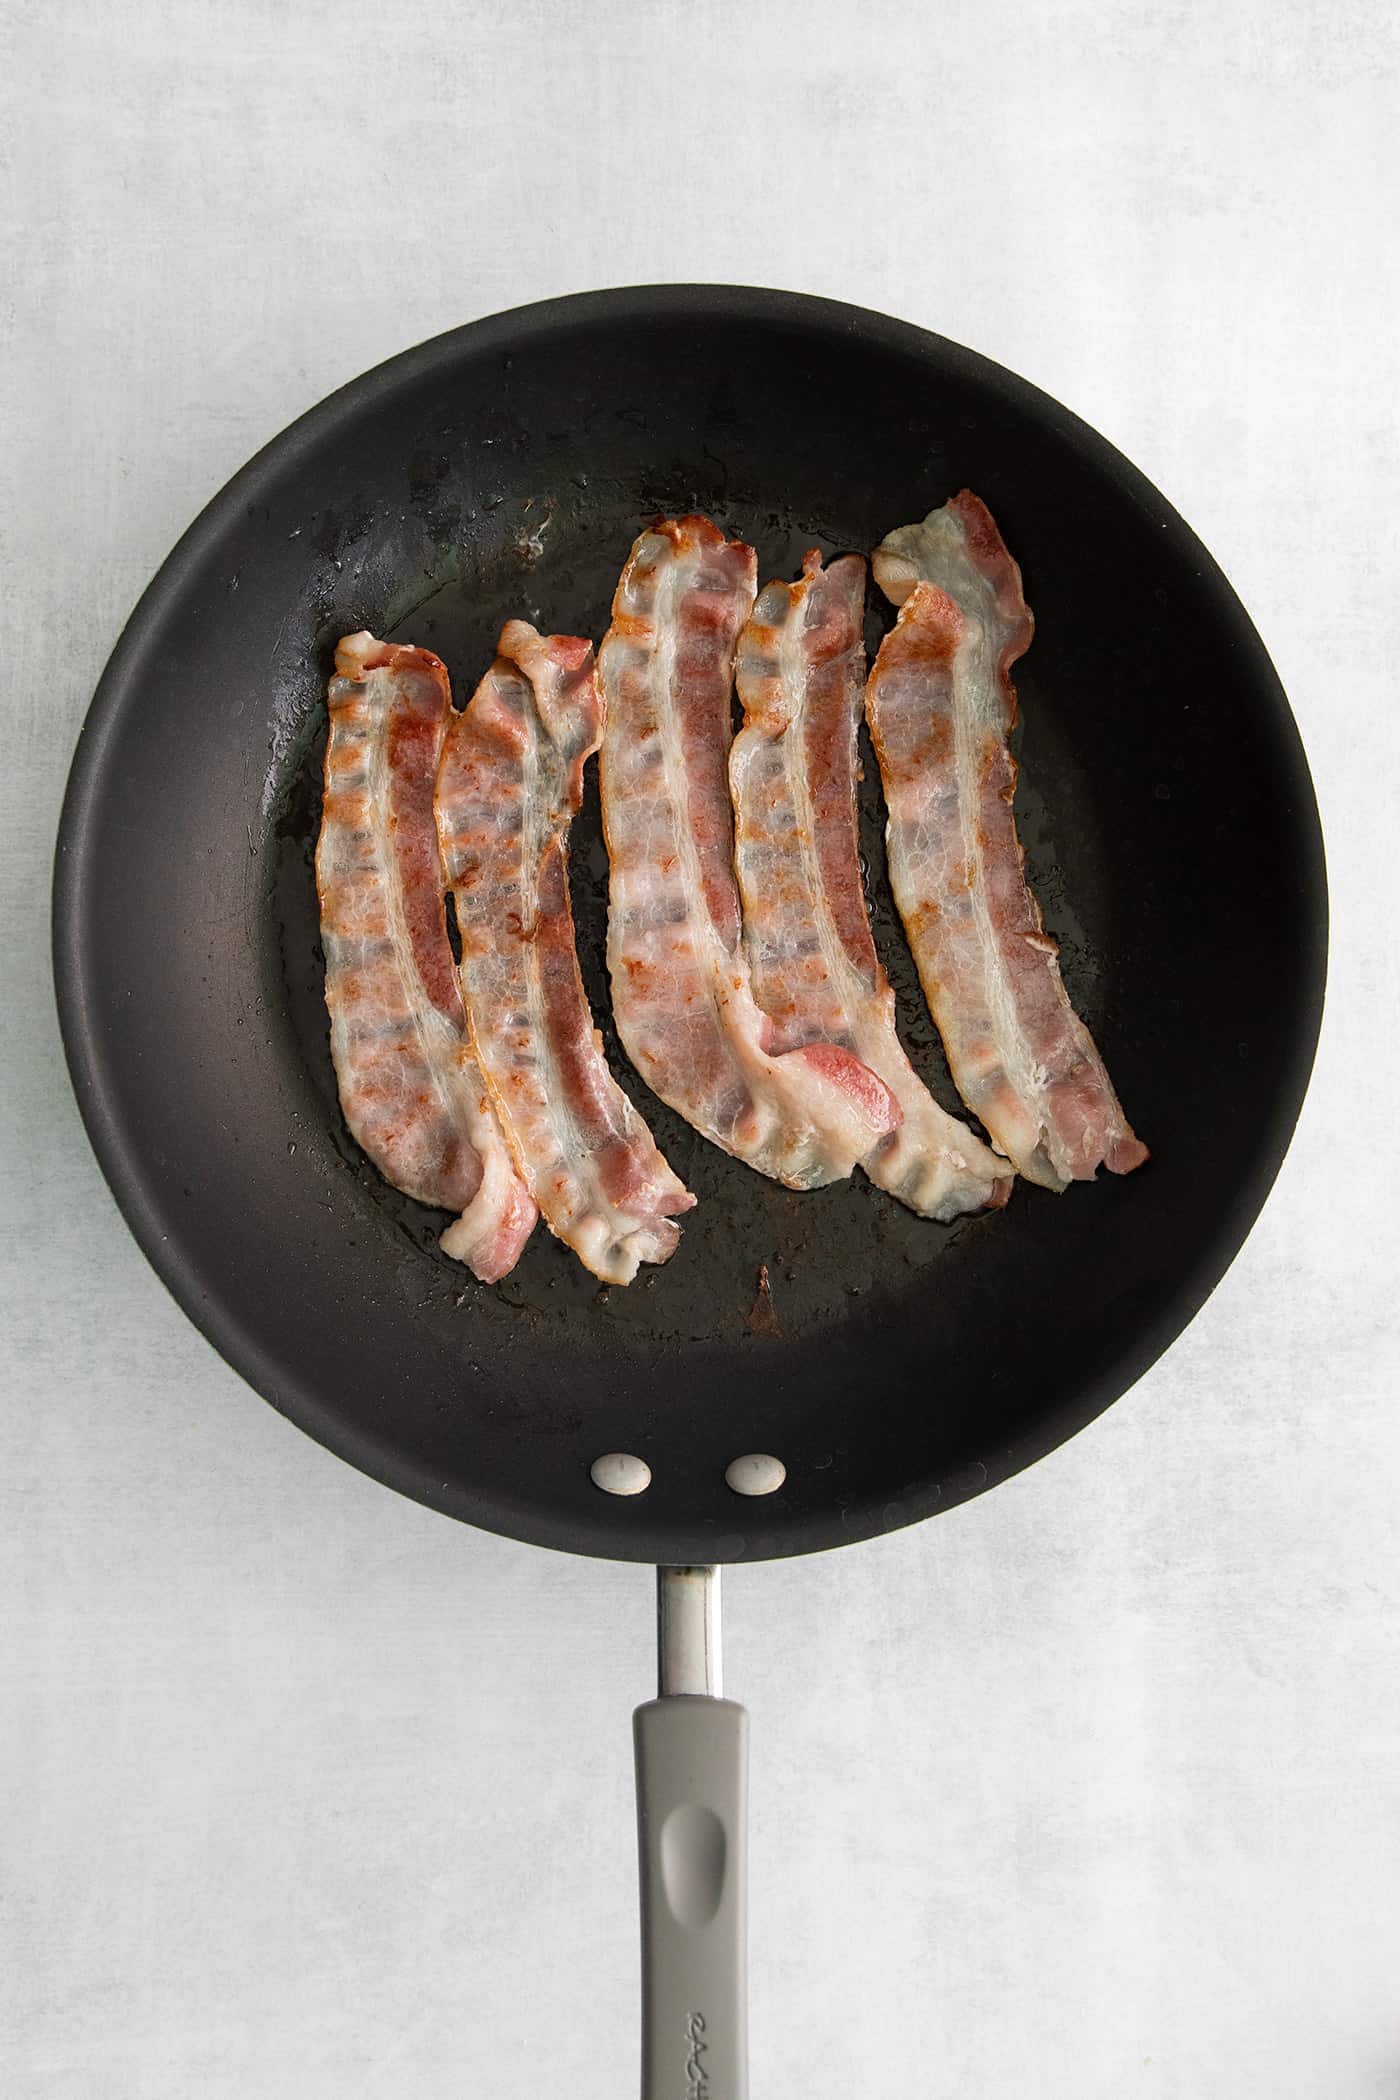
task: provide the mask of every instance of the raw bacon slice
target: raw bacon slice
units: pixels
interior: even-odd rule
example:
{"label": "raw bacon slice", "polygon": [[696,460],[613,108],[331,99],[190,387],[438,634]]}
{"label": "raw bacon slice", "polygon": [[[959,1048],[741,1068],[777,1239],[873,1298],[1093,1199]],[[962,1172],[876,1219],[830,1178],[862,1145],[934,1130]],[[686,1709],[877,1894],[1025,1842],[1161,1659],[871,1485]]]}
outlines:
{"label": "raw bacon slice", "polygon": [[740,901],[732,863],[733,823],[727,775],[734,651],[754,601],[756,562],[752,548],[726,539],[709,519],[688,517],[656,524],[637,538],[620,580],[598,666],[607,706],[599,775],[610,864],[609,964],[615,1019],[628,1055],[651,1089],[721,1148],[794,1188],[816,1187],[846,1175],[899,1120],[899,1105],[882,1080],[841,1044],[819,1041],[781,1053],[772,1046],[773,1026],[754,1000],[743,949]]}
{"label": "raw bacon slice", "polygon": [[881,646],[867,689],[867,713],[886,792],[890,879],[960,1095],[1023,1175],[1053,1190],[1093,1176],[1100,1164],[1125,1174],[1149,1156],[1129,1126],[1094,1043],[1066,995],[1053,942],[1026,881],[1012,810],[1017,768],[1006,743],[1017,714],[1009,667],[1027,650],[1034,629],[1018,570],[984,504],[967,490],[922,521],[889,534],[873,557],[876,580],[901,613]]}
{"label": "raw bacon slice", "polygon": [[354,1138],[392,1184],[418,1201],[462,1213],[442,1237],[442,1249],[489,1283],[511,1271],[535,1223],[536,1208],[516,1173],[468,1043],[447,930],[433,809],[434,780],[451,709],[447,673],[428,650],[386,645],[360,632],[340,641],[328,694],[330,726],[325,762],[323,815],[316,862],[332,1051],[343,1112]]}
{"label": "raw bacon slice", "polygon": [[496,660],[448,733],[438,774],[437,817],[442,856],[461,940],[460,982],[475,1051],[516,1162],[549,1226],[600,1279],[626,1284],[641,1263],[668,1260],[680,1238],[675,1219],[696,1201],[671,1171],[643,1121],[611,1075],[586,1001],[575,949],[566,860],[568,831],[581,799],[584,764],[601,737],[601,707],[590,643],[570,637],[543,638],[524,621],[511,621],[502,631]]}
{"label": "raw bacon slice", "polygon": [[732,746],[729,770],[736,824],[735,862],[743,904],[744,936],[755,998],[773,1023],[772,1049],[781,1053],[825,1040],[850,1050],[883,1079],[904,1112],[899,1127],[876,1141],[860,1162],[869,1177],[921,1215],[942,1219],[1006,1202],[1012,1170],[934,1100],[910,1064],[896,1034],[894,993],[875,950],[861,880],[856,812],[857,736],[865,686],[865,561],[851,555],[825,569],[816,550],[806,555],[800,582],[772,582],[762,591],[739,640],[736,670],[746,724]]}

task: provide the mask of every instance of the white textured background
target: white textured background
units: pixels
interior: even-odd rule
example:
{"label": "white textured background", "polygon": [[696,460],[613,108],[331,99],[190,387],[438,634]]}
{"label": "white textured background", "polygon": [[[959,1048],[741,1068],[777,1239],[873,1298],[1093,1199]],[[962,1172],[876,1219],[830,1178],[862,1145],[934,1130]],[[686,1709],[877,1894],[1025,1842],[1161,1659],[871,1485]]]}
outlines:
{"label": "white textured background", "polygon": [[1329,838],[1334,924],[1331,994],[1318,1071],[1291,1156],[1245,1255],[1171,1356],[1102,1422],[1027,1476],[921,1530],[833,1556],[737,1573],[728,1584],[729,1681],[755,1715],[755,2100],[914,2094],[973,2100],[1379,2100],[1400,2094],[1400,1643],[1396,1543],[1400,1389],[1393,1164],[1399,1134],[1394,840],[1400,768],[1396,241],[1400,33],[1386,0],[928,5],[545,0],[161,5],[3,4],[3,522],[3,1355],[0,2086],[17,2100],[613,2099],[635,2087],[635,1931],[627,1711],[651,1689],[651,1583],[643,1571],[572,1562],[460,1530],[343,1468],[252,1397],[176,1312],[123,1229],[83,1140],[58,1050],[45,951],[49,858],[66,763],[94,678],[145,579],[193,514],[255,447],[328,390],[389,353],[473,315],[561,290],[674,277],[772,282],[886,308],[973,345],[1049,389],[1115,440],[1187,515],[1232,577],[1274,654],[1309,747]]}

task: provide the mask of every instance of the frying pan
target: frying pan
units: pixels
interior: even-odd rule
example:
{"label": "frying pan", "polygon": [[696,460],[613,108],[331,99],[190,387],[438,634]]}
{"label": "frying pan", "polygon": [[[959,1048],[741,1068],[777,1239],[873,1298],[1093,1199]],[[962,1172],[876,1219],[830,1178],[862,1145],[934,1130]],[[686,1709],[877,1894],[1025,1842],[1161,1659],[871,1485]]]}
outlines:
{"label": "frying pan", "polygon": [[[62,821],[55,884],[55,978],[72,1080],[97,1157],[142,1248],[190,1317],[258,1392],[333,1451],[395,1488],[465,1521],[542,1545],[660,1566],[662,1695],[637,1717],[644,1924],[644,2093],[716,2100],[743,2092],[743,1710],[717,1697],[718,1565],[828,1548],[928,1517],[1006,1478],[1085,1425],[1138,1377],[1190,1320],[1236,1253],[1275,1176],[1305,1088],[1320,1018],[1327,932],[1322,846],[1308,771],[1283,692],[1245,612],[1186,524],[1122,456],[1054,401],[967,350],[894,320],[822,300],[751,289],[662,286],[560,299],[472,324],[396,358],[334,395],[274,441],[207,507],[150,585],[104,673],[77,750]],[[434,647],[469,692],[506,617],[600,637],[625,549],[648,516],[701,509],[758,546],[762,577],[793,574],[804,548],[862,551],[966,484],[987,500],[1024,572],[1038,633],[1016,674],[1023,715],[1019,827],[1069,988],[1153,1157],[1140,1173],[1055,1195],[1019,1185],[1006,1212],[943,1228],[915,1219],[860,1179],[813,1194],[781,1190],[709,1148],[648,1093],[611,1034],[602,964],[606,873],[593,786],[575,831],[573,886],[582,966],[611,1060],[699,1203],[674,1261],[624,1291],[602,1289],[541,1230],[506,1284],[483,1288],[435,1248],[443,1222],[385,1187],[344,1131],[329,1059],[312,872],[327,675],[336,638],[362,626]],[[861,831],[876,930],[913,1058],[947,1106],[956,1106],[888,899],[874,768],[867,760]],[[608,1452],[644,1460],[651,1485],[628,1498],[601,1492],[589,1469]],[[727,1483],[732,1460],[757,1452],[787,1469],[777,1492],[744,1497]]]}

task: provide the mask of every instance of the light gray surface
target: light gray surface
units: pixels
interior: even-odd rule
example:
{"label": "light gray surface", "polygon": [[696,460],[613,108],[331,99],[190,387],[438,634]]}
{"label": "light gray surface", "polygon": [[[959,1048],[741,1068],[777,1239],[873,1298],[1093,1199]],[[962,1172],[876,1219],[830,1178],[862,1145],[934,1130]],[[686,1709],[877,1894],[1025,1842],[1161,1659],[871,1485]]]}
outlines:
{"label": "light gray surface", "polygon": [[475,1536],[392,1496],[323,1454],[242,1387],[175,1311],[118,1221],[71,1108],[50,1008],[44,920],[52,834],[69,751],[93,681],[143,581],[200,504],[290,417],[380,357],[469,316],[566,288],[680,277],[765,281],[845,296],[929,324],[1025,373],[1105,431],[1176,501],[1233,578],[1272,650],[1309,744],[1329,836],[1334,920],[1331,1003],[1317,1075],[1292,1154],[1245,1255],[1171,1357],[1089,1434],[994,1495],[876,1546],[738,1574],[727,1584],[728,1685],[753,1713],[753,2091],[777,2100],[913,2093],[981,2100],[1371,2100],[1400,2091],[1396,1777],[1400,1756],[1396,1150],[1397,386],[1393,277],[1399,39],[1388,5],[892,6],[453,4],[285,4],[21,8],[4,4],[3,511],[4,1363],[0,2086],[20,2100],[348,2100],[349,2095],[604,2100],[636,2090],[636,1932],[627,1712],[653,1686],[652,1580]]}

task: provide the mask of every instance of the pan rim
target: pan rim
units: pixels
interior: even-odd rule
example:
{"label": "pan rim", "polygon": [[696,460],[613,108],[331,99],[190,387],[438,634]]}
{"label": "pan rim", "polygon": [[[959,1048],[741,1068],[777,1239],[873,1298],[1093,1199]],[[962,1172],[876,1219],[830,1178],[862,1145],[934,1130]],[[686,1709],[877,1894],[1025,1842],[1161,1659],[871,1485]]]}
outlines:
{"label": "pan rim", "polygon": [[854,305],[802,292],[722,284],[646,284],[563,295],[472,320],[396,354],[326,396],[267,442],[204,506],[165,558],[129,615],[94,691],[71,762],[55,852],[52,927],[54,980],[63,1047],[83,1124],[116,1204],[147,1260],[193,1325],[255,1391],[324,1446],[382,1484],[479,1528],[528,1543],[620,1560],[665,1559],[665,1541],[638,1510],[624,1534],[606,1497],[588,1524],[496,1482],[487,1493],[436,1480],[424,1463],[349,1423],[321,1400],[301,1374],[270,1354],[187,1260],[138,1148],[128,1137],[92,1010],[84,951],[84,899],[92,882],[91,842],[108,752],[138,687],[147,649],[232,512],[257,502],[264,485],[377,402],[462,354],[544,339],[599,319],[640,324],[666,315],[742,319],[858,338],[906,354],[938,357],[1003,392],[1068,437],[1119,490],[1160,523],[1192,558],[1251,651],[1253,674],[1272,682],[1281,757],[1294,783],[1295,829],[1308,911],[1297,932],[1308,981],[1294,1017],[1292,1050],[1254,1176],[1201,1239],[1193,1266],[1169,1304],[1065,1407],[961,1479],[926,1484],[894,1506],[883,1501],[766,1524],[752,1506],[744,1512],[746,1536],[711,1539],[707,1555],[720,1560],[776,1558],[871,1538],[956,1505],[1030,1465],[1086,1426],[1132,1386],[1184,1331],[1230,1266],[1263,1207],[1284,1158],[1312,1070],[1324,1001],[1328,913],[1324,851],[1314,789],[1297,726],[1262,640],[1224,573],[1174,508],[1118,449],[1061,403],[991,359],[916,324]]}

